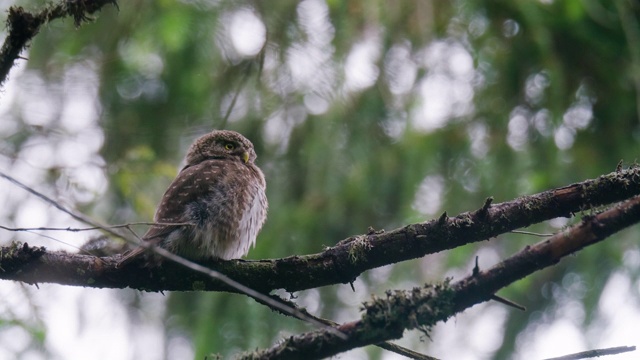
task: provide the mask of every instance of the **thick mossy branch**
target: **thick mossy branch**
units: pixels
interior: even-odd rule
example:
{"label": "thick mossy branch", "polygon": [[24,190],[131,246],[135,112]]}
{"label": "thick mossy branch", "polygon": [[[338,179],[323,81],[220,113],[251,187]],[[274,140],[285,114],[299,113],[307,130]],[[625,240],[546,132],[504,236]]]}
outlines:
{"label": "thick mossy branch", "polygon": [[363,304],[364,314],[362,318],[363,330],[370,334],[379,331],[392,333],[398,331],[398,339],[404,330],[418,328],[427,334],[436,323],[451,317],[454,293],[449,286],[449,280],[441,284],[433,286],[416,287],[410,290],[387,290],[383,299],[374,296],[372,300]]}
{"label": "thick mossy branch", "polygon": [[426,332],[439,321],[446,320],[452,313],[452,301],[454,297],[454,293],[447,282],[436,285],[428,285],[407,291],[400,290],[387,293],[385,298],[374,298],[369,302],[363,304],[363,314],[361,320],[342,325],[336,328],[347,337],[342,339],[334,334],[325,330],[321,330],[290,337],[280,344],[270,349],[240,355],[239,359],[322,359],[355,348],[401,337],[405,329],[419,328]]}
{"label": "thick mossy branch", "polygon": [[44,254],[46,253],[46,249],[43,247],[30,247],[26,244],[22,244],[14,241],[10,246],[2,247],[0,251],[0,271],[12,273],[18,271],[23,268],[25,263],[31,263],[37,260]]}
{"label": "thick mossy branch", "polygon": [[13,66],[15,61],[44,24],[52,20],[69,16],[73,17],[76,26],[80,26],[82,22],[90,21],[90,15],[98,11],[105,5],[110,4],[117,6],[116,0],[85,0],[81,1],[62,1],[58,4],[49,6],[38,13],[32,13],[19,6],[11,7],[8,11],[8,15],[6,25],[8,34],[0,51],[0,85],[4,84],[10,70]]}
{"label": "thick mossy branch", "polygon": [[[343,240],[337,245],[317,254],[269,260],[250,261],[238,260],[211,262],[203,264],[257,291],[266,292],[281,288],[291,292],[333,284],[352,282],[362,272],[373,268],[420,257],[466,244],[486,240],[503,233],[561,216],[570,216],[574,213],[627,199],[640,194],[640,169],[635,167],[628,170],[616,172],[591,180],[493,205],[485,203],[481,210],[464,213],[452,218],[446,217],[423,223],[410,225],[388,232],[372,232]],[[173,263],[165,262],[162,267],[146,268],[143,261],[137,261],[122,269],[114,268],[119,256],[99,258],[85,255],[56,252],[44,254],[38,258],[27,260],[12,271],[0,272],[0,278],[32,283],[49,282],[67,285],[116,288],[128,287],[151,291],[175,290],[180,291],[236,291],[222,283]]]}
{"label": "thick mossy branch", "polygon": [[640,221],[640,196],[637,196],[597,215],[585,217],[582,222],[546,240],[525,249],[488,270],[475,273],[453,284],[448,283],[409,290],[388,291],[385,298],[376,298],[364,304],[361,320],[345,324],[336,328],[347,336],[341,339],[326,330],[310,332],[291,337],[285,341],[268,349],[241,355],[241,359],[319,359],[329,357],[351,349],[402,337],[404,330],[419,328],[427,333],[437,322],[445,320],[474,305],[488,300],[500,289],[539,270],[553,265],[563,258],[585,247],[599,242],[612,234]]}

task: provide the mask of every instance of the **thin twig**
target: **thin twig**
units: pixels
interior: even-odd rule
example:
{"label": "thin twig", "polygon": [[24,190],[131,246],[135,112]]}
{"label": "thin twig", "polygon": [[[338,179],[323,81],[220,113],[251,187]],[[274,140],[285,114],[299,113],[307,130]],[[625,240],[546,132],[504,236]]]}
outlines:
{"label": "thin twig", "polygon": [[207,275],[214,279],[219,280],[261,303],[267,303],[269,307],[277,309],[294,317],[312,324],[320,328],[327,330],[342,339],[347,339],[346,335],[331,326],[318,321],[313,316],[304,313],[295,308],[286,305],[276,301],[267,296],[244,285],[234,280],[219,272],[190,261],[180,256],[174,254],[162,248],[155,246],[148,246],[156,253],[166,258],[184,266],[190,269]]}
{"label": "thin twig", "polygon": [[25,231],[54,241],[73,248],[88,254],[91,255],[89,252],[71,244],[47,235],[45,234],[38,233],[33,231],[25,230]]}
{"label": "thin twig", "polygon": [[61,227],[44,227],[22,228],[16,228],[0,225],[0,229],[16,232],[48,231],[60,231],[77,232],[98,230],[102,230],[105,228],[109,228],[113,229],[120,228],[130,228],[130,226],[140,225],[144,225],[173,226],[195,226],[191,223],[167,223],[145,222],[135,222],[124,224],[112,225],[101,227],[72,228],[70,227],[63,228]]}
{"label": "thin twig", "polygon": [[597,349],[576,353],[563,356],[545,359],[546,360],[577,360],[587,358],[597,357],[609,355],[614,355],[626,352],[636,351],[636,346],[620,346],[622,347],[617,347],[602,349]]}
{"label": "thin twig", "polygon": [[534,236],[541,237],[549,237],[554,235],[555,234],[547,233],[539,233],[526,231],[516,230],[512,230],[511,233],[521,234]]}
{"label": "thin twig", "polygon": [[226,127],[229,118],[233,109],[234,108],[240,93],[248,78],[251,72],[252,64],[250,61],[246,66],[246,70],[243,75],[239,82],[232,99],[223,118],[219,127],[220,129],[224,129]]}

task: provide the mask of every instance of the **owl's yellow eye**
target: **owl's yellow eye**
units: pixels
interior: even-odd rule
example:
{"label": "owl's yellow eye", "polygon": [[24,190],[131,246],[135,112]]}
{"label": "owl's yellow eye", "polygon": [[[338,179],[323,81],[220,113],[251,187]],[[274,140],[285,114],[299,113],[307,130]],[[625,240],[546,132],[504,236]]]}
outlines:
{"label": "owl's yellow eye", "polygon": [[230,143],[226,143],[225,146],[224,146],[226,150],[233,150],[235,148],[234,144]]}

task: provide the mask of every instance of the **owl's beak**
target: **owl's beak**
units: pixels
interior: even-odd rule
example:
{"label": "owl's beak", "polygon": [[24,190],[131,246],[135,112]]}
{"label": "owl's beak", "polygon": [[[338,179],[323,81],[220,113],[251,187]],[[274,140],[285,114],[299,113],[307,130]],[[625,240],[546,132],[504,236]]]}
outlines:
{"label": "owl's beak", "polygon": [[244,163],[248,163],[249,159],[249,154],[248,152],[244,152],[242,155],[242,156]]}

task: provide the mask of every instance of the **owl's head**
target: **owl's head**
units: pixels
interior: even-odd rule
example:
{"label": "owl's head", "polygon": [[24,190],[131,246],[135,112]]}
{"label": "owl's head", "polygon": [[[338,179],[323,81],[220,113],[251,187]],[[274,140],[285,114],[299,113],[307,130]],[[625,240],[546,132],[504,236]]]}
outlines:
{"label": "owl's head", "polygon": [[253,163],[257,157],[251,142],[239,133],[227,130],[215,130],[198,138],[190,147],[186,156],[186,161],[187,165],[193,165],[208,159],[236,159],[245,163]]}

